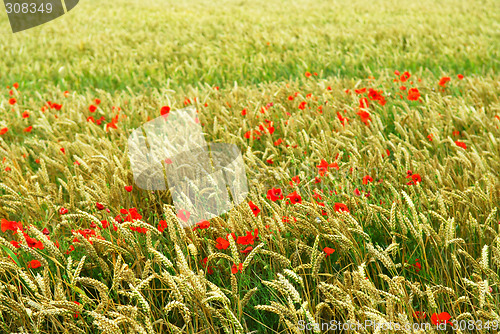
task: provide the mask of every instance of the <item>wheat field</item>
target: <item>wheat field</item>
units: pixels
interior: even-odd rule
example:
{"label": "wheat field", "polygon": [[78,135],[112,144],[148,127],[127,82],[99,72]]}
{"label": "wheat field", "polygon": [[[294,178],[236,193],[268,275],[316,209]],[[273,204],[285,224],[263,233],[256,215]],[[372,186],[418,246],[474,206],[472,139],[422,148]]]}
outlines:
{"label": "wheat field", "polygon": [[[500,88],[500,13],[494,1],[331,1],[186,1],[118,0],[111,2],[85,1],[59,19],[31,30],[11,35],[6,15],[0,14],[0,333],[460,333],[498,333],[500,326]],[[182,223],[190,213],[175,210],[170,191],[148,191],[136,186],[130,165],[128,139],[131,132],[152,119],[186,107],[195,108],[207,142],[235,144],[243,156],[250,194],[243,203],[218,217],[187,227]]]}

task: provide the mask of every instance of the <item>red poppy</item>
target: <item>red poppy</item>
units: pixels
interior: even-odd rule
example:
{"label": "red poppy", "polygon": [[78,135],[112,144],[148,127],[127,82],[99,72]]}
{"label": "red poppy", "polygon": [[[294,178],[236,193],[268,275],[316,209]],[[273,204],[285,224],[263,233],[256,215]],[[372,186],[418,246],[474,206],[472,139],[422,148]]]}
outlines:
{"label": "red poppy", "polygon": [[355,93],[357,94],[361,94],[365,93],[367,89],[366,88],[363,88],[359,89],[355,89]]}
{"label": "red poppy", "polygon": [[10,242],[12,246],[14,246],[16,248],[20,248],[19,242],[15,241],[16,240],[11,240]]}
{"label": "red poppy", "polygon": [[418,88],[410,88],[408,92],[408,94],[407,99],[413,101],[418,101],[421,96],[419,91]]}
{"label": "red poppy", "polygon": [[26,118],[30,117],[30,115],[28,111],[24,111],[22,115],[22,118]]}
{"label": "red poppy", "polygon": [[322,250],[326,253],[326,257],[327,257],[335,252],[335,249],[328,247],[326,247]]}
{"label": "red poppy", "polygon": [[247,114],[247,110],[245,109],[244,108],[241,112],[241,115],[244,116]]}
{"label": "red poppy", "polygon": [[305,74],[306,77],[310,77],[313,75],[308,71],[306,71]]}
{"label": "red poppy", "polygon": [[96,202],[96,208],[99,210],[103,210],[105,208],[103,204]]}
{"label": "red poppy", "polygon": [[17,82],[13,84],[13,88],[18,89],[19,88],[19,84]]}
{"label": "red poppy", "polygon": [[197,225],[193,228],[193,232],[194,231],[198,229],[206,229],[210,227],[210,222],[206,220],[202,220],[204,221],[201,221],[195,224]]}
{"label": "red poppy", "polygon": [[28,133],[32,131],[33,127],[34,126],[29,126],[27,127],[23,130],[23,131]]}
{"label": "red poppy", "polygon": [[274,142],[274,146],[277,146],[279,145],[284,141],[280,138]]}
{"label": "red poppy", "polygon": [[325,159],[322,159],[319,165],[316,166],[318,169],[320,175],[323,176],[328,172],[328,168],[334,168],[338,170],[339,170],[337,163],[334,163],[328,164]]}
{"label": "red poppy", "polygon": [[302,203],[302,199],[300,195],[295,191],[287,196],[286,196],[290,201],[293,204]]}
{"label": "red poppy", "polygon": [[231,267],[231,271],[234,275],[235,274],[239,272],[242,272],[243,268],[242,267],[242,263],[240,263],[237,267],[236,264],[233,264],[232,269]]}
{"label": "red poppy", "polygon": [[368,126],[370,124],[367,122],[371,121],[370,113],[364,110],[361,110],[356,114],[360,116],[361,120],[364,124]]}
{"label": "red poppy", "polygon": [[8,128],[7,127],[3,127],[5,128],[0,129],[0,135],[3,135],[8,132]]}
{"label": "red poppy", "polygon": [[30,237],[24,232],[23,231],[23,235],[28,245],[28,247],[32,248],[36,248],[42,250],[44,249],[44,246],[42,242]]}
{"label": "red poppy", "polygon": [[106,124],[106,130],[107,132],[109,128],[112,128],[117,129],[118,118],[119,114],[117,114],[112,118],[111,122]]}
{"label": "red poppy", "polygon": [[68,209],[67,209],[63,207],[62,206],[59,210],[59,214],[62,215],[67,214],[69,212]]}
{"label": "red poppy", "polygon": [[464,75],[460,74],[457,75],[457,76],[459,80],[462,80],[464,77]]}
{"label": "red poppy", "polygon": [[160,111],[160,114],[163,116],[168,115],[171,110],[172,109],[168,106],[163,106]]}
{"label": "red poppy", "polygon": [[369,100],[365,97],[364,97],[359,100],[359,108],[363,109],[364,107],[365,109],[369,107]]}
{"label": "red poppy", "polygon": [[278,200],[282,200],[283,198],[283,193],[281,189],[279,188],[273,188],[267,191],[267,198],[272,201],[274,202]]}
{"label": "red poppy", "polygon": [[302,110],[305,110],[307,104],[308,103],[304,101],[300,103],[298,108]]}
{"label": "red poppy", "polygon": [[240,250],[241,253],[246,254],[248,254],[251,250],[252,252],[253,247],[251,246],[246,247],[244,250]]}
{"label": "red poppy", "polygon": [[28,268],[35,269],[41,267],[41,265],[40,261],[36,260],[33,260],[28,263]]}
{"label": "red poppy", "polygon": [[337,112],[337,116],[343,126],[345,126],[348,121],[348,118],[347,117],[343,117],[341,113],[339,112]]}
{"label": "red poppy", "polygon": [[4,218],[2,219],[1,220],[1,230],[2,232],[6,232],[8,230],[16,232],[18,228],[22,230],[23,230],[22,222],[10,221],[9,221]]}
{"label": "red poppy", "polygon": [[415,311],[413,315],[416,318],[414,319],[420,320],[424,320],[426,317],[426,313],[421,311]]}
{"label": "red poppy", "polygon": [[133,190],[133,186],[126,186],[124,187],[127,192],[131,192]]}
{"label": "red poppy", "polygon": [[411,76],[409,72],[407,71],[405,72],[401,75],[400,80],[403,82],[407,81],[410,77]]}
{"label": "red poppy", "polygon": [[300,182],[300,178],[297,174],[297,176],[292,177],[291,181],[288,183],[292,186],[294,186],[296,184],[298,185]]}
{"label": "red poppy", "polygon": [[435,325],[437,325],[442,323],[453,324],[449,321],[451,317],[449,313],[445,312],[441,312],[440,314],[434,313],[431,317],[431,322]]}
{"label": "red poppy", "polygon": [[428,140],[432,142],[433,140],[433,136],[435,135],[432,134],[430,134],[427,136]]}
{"label": "red poppy", "polygon": [[216,248],[221,250],[222,249],[224,250],[228,248],[230,244],[227,240],[221,237],[219,237],[216,239],[217,245],[216,243]]}
{"label": "red poppy", "polygon": [[348,208],[345,204],[341,203],[335,203],[334,207],[334,211],[339,212],[345,212],[349,213],[350,212]]}
{"label": "red poppy", "polygon": [[250,202],[248,203],[254,215],[257,216],[260,212],[261,211],[257,205],[255,205],[252,201],[248,201]]}
{"label": "red poppy", "polygon": [[64,155],[65,153],[65,148],[60,148],[60,150]]}
{"label": "red poppy", "polygon": [[95,104],[98,105],[102,102],[101,101],[100,99],[96,98],[94,101]]}
{"label": "red poppy", "polygon": [[467,149],[467,145],[463,142],[457,141],[455,141],[455,144],[460,147],[464,149],[465,150]]}
{"label": "red poppy", "polygon": [[451,78],[449,77],[442,77],[439,82],[438,84],[443,87],[445,87],[447,82],[451,81]]}
{"label": "red poppy", "polygon": [[370,182],[373,182],[373,178],[371,176],[367,175],[363,177],[363,181],[362,181],[364,185],[366,185]]}
{"label": "red poppy", "polygon": [[17,100],[14,98],[10,98],[9,100],[9,104],[12,105],[16,104]]}
{"label": "red poppy", "polygon": [[97,109],[98,108],[94,105],[90,105],[89,107],[89,111],[92,113],[94,113]]}
{"label": "red poppy", "polygon": [[160,222],[159,220],[158,226],[159,227],[157,227],[160,232],[163,232],[168,226],[166,221],[165,220],[161,220]]}

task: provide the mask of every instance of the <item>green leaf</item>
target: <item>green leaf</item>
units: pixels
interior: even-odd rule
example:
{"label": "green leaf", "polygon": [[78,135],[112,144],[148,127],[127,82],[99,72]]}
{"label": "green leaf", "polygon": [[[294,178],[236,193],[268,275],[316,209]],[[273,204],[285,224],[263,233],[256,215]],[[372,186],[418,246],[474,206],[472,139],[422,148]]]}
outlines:
{"label": "green leaf", "polygon": [[20,267],[19,261],[16,255],[8,248],[2,245],[0,245],[5,252],[14,260],[16,264]]}

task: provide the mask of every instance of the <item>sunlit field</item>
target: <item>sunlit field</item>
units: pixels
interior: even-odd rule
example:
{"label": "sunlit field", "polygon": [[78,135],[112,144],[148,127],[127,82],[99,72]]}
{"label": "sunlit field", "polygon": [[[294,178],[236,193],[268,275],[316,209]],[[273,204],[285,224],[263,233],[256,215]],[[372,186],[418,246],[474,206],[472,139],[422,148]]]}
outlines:
{"label": "sunlit field", "polygon": [[[0,333],[410,333],[404,327],[416,328],[413,333],[497,333],[500,329],[500,34],[500,13],[496,1],[352,1],[344,3],[323,0],[294,2],[270,1],[84,1],[64,17],[37,28],[12,35],[5,13],[0,16]],[[186,107],[195,108],[207,142],[235,144],[242,150],[250,194],[238,207],[216,218],[186,228],[182,225],[190,213],[175,211],[169,191],[145,191],[135,184],[128,155],[128,138],[132,131],[152,119]],[[375,323],[402,327],[376,328]]]}

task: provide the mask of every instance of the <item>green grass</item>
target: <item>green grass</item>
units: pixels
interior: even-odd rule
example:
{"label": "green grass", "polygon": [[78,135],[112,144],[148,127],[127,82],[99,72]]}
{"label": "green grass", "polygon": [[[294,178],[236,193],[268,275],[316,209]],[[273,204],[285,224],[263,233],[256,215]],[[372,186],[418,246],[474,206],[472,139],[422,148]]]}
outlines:
{"label": "green grass", "polygon": [[20,82],[28,90],[58,85],[64,90],[102,89],[108,91],[131,89],[136,92],[158,87],[166,87],[176,90],[189,86],[209,85],[232,86],[235,81],[242,85],[289,80],[303,76],[304,71],[318,72],[321,77],[338,76],[349,78],[364,78],[371,74],[394,70],[429,71],[437,75],[462,72],[466,75],[494,75],[498,72],[500,43],[498,33],[500,18],[495,1],[397,1],[369,2],[362,0],[343,2],[321,1],[206,1],[194,0],[186,2],[170,1],[120,1],[106,2],[87,0],[80,3],[74,11],[46,25],[16,34],[10,34],[6,15],[0,16],[0,30],[2,34],[0,70],[4,82]]}

